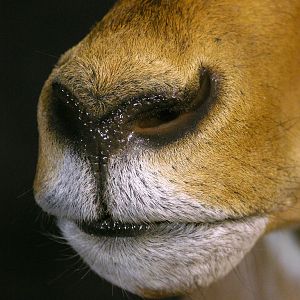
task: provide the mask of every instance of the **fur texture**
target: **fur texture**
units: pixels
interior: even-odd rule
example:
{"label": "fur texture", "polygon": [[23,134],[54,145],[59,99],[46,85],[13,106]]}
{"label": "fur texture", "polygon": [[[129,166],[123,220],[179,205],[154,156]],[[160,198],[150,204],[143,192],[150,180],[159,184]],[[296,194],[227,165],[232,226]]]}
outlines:
{"label": "fur texture", "polygon": [[[39,159],[34,187],[37,201],[44,210],[56,216],[64,236],[96,273],[118,285],[140,295],[161,297],[165,295],[182,293],[199,286],[206,285],[223,276],[238,263],[265,231],[300,221],[299,206],[300,125],[299,120],[300,80],[300,1],[235,1],[215,0],[145,1],[124,0],[118,2],[81,42],[63,55],[44,86],[39,102],[38,115],[40,138]],[[215,83],[215,103],[197,123],[195,127],[177,140],[155,147],[147,139],[136,133],[133,126],[140,115],[132,115],[129,123],[124,121],[121,113],[98,130],[107,129],[109,134],[101,135],[99,144],[105,145],[108,159],[96,175],[82,143],[73,141],[53,126],[55,96],[53,90],[54,81],[65,87],[76,100],[76,105],[94,120],[101,120],[137,98],[151,100],[157,95],[182,101],[186,105],[190,100],[182,95],[194,95],[201,84],[201,73],[208,69]],[[147,235],[135,238],[99,238],[83,233],[76,225],[75,221],[93,221],[103,217],[107,211],[117,220],[132,223],[166,221],[172,224],[157,228]]]}
{"label": "fur texture", "polygon": [[265,220],[258,218],[252,218],[238,222],[225,222],[221,225],[191,225],[187,226],[178,224],[172,227],[165,226],[148,236],[137,238],[103,238],[91,237],[82,232],[71,222],[64,220],[60,221],[59,225],[68,241],[96,273],[113,283],[130,291],[149,297],[158,297],[176,294],[183,294],[200,287],[206,286],[215,280],[227,274],[243,257],[255,243],[265,225]]}

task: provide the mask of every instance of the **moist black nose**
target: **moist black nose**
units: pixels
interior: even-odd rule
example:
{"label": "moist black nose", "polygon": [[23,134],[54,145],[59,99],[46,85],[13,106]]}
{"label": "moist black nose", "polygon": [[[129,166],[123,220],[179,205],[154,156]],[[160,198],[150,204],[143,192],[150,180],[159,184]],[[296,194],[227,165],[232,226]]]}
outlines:
{"label": "moist black nose", "polygon": [[145,141],[150,145],[162,145],[167,142],[172,142],[179,138],[183,135],[193,130],[199,121],[207,112],[212,95],[212,80],[210,74],[207,70],[202,70],[198,88],[192,91],[188,91],[181,93],[179,97],[170,96],[161,94],[154,94],[137,96],[117,104],[111,111],[99,116],[95,116],[91,112],[87,112],[83,104],[83,100],[79,101],[67,88],[58,83],[53,83],[53,99],[52,122],[61,136],[71,141],[75,142],[89,154],[105,163],[110,155],[127,145],[133,138],[139,139]]}
{"label": "moist black nose", "polygon": [[141,137],[146,139],[156,146],[163,145],[166,143],[173,142],[188,133],[193,131],[201,119],[206,116],[215,98],[215,81],[207,70],[203,69],[201,72],[199,84],[198,88],[185,91],[180,98],[155,97],[150,101],[151,105],[149,109],[146,104],[148,99],[143,99],[142,102],[143,109],[137,113],[133,125],[133,131]]}

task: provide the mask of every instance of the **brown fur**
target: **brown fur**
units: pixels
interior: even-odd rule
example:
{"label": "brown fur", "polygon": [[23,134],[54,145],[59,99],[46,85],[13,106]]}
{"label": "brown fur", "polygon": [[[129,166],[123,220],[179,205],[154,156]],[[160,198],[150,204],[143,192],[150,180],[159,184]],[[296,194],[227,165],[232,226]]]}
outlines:
{"label": "brown fur", "polygon": [[191,141],[185,138],[158,150],[156,164],[159,175],[167,177],[185,193],[214,207],[223,209],[235,217],[254,215],[266,215],[270,217],[269,230],[293,223],[300,223],[299,178],[300,148],[300,116],[299,112],[300,90],[300,2],[296,0],[283,1],[259,0],[244,1],[232,0],[199,1],[191,0],[180,1],[158,0],[124,0],[119,2],[89,34],[86,38],[62,57],[47,82],[41,96],[39,111],[39,126],[41,134],[41,143],[48,144],[40,152],[35,188],[38,192],[46,170],[51,167],[51,152],[56,143],[42,140],[44,133],[48,130],[43,120],[49,101],[50,82],[55,78],[67,85],[83,104],[89,112],[100,117],[128,97],[151,92],[177,94],[196,88],[199,69],[203,66],[216,72],[220,89],[217,103],[198,127]]}

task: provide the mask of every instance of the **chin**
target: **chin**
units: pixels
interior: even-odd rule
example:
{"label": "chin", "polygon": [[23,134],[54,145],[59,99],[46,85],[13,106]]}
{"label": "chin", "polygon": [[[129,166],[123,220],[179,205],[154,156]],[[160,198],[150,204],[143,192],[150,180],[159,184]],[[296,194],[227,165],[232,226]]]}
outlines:
{"label": "chin", "polygon": [[263,232],[266,224],[266,218],[254,216],[235,220],[225,220],[212,223],[178,223],[166,222],[154,223],[136,230],[130,229],[127,234],[123,230],[118,237],[117,233],[123,225],[117,224],[119,228],[111,232],[106,230],[99,234],[92,230],[92,226],[83,228],[83,226],[67,219],[58,219],[58,225],[67,241],[81,256],[94,272],[103,278],[124,289],[144,297],[159,298],[173,295],[184,294],[200,287],[204,287],[224,276],[233,268],[234,268],[252,247]]}

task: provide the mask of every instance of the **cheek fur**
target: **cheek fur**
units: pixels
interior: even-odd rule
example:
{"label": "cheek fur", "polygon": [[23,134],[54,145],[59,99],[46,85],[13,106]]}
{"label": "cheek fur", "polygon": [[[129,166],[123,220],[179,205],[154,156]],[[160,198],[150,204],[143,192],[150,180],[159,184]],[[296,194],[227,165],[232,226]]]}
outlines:
{"label": "cheek fur", "polygon": [[175,185],[169,181],[167,177],[162,177],[153,167],[148,159],[131,152],[131,155],[125,155],[111,160],[109,165],[108,176],[111,180],[107,180],[105,199],[107,199],[107,208],[113,217],[124,222],[152,222],[156,221],[185,222],[208,222],[225,219],[230,215],[222,210],[204,203],[199,199],[193,198],[184,193]]}

